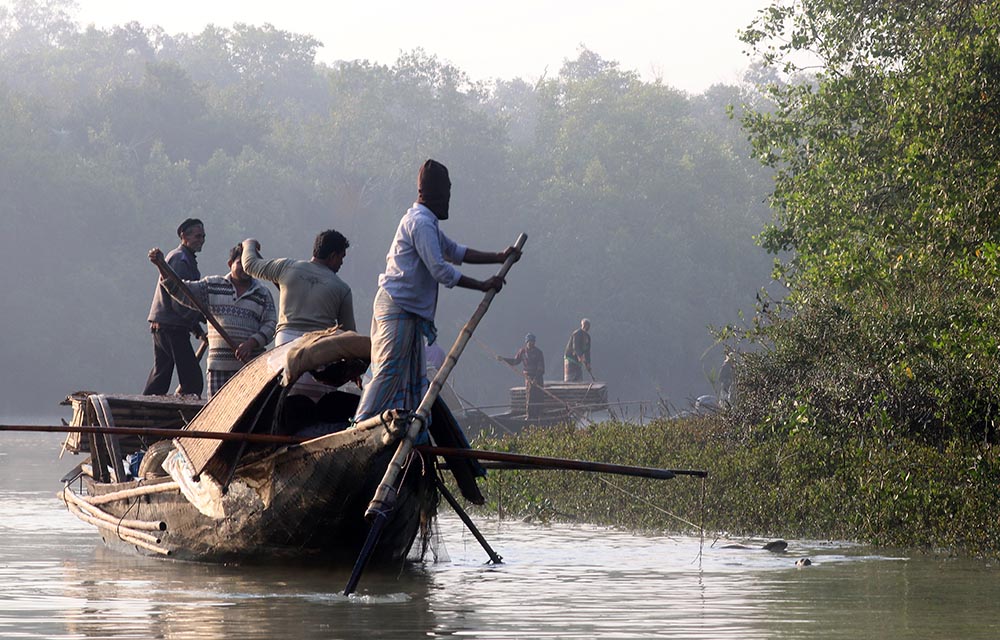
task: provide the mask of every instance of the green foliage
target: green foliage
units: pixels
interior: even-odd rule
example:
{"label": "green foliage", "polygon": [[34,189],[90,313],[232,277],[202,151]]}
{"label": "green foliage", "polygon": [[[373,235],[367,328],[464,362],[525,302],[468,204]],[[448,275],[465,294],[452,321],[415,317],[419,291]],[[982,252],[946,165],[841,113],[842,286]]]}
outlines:
{"label": "green foliage", "polygon": [[744,427],[760,424],[785,435],[803,427],[846,440],[854,434],[887,438],[903,437],[943,447],[955,437],[967,442],[995,439],[998,358],[997,258],[1000,149],[996,135],[1000,120],[1000,5],[996,2],[902,2],[895,0],[806,0],[772,7],[742,34],[764,65],[793,74],[802,70],[804,54],[820,71],[770,86],[773,109],[748,111],[744,121],[759,160],[777,171],[773,200],[774,219],[760,236],[761,245],[778,256],[775,273],[789,291],[781,302],[764,297],[751,324],[731,334],[764,347],[747,355],[739,369]]}
{"label": "green foliage", "polygon": [[992,556],[1000,554],[1000,530],[995,517],[1000,501],[994,488],[1000,479],[997,455],[959,444],[942,448],[890,442],[858,435],[842,440],[825,437],[812,429],[798,429],[782,438],[747,439],[744,431],[718,417],[657,421],[644,426],[608,422],[585,429],[541,429],[499,439],[476,441],[477,448],[664,468],[700,468],[710,472],[707,481],[681,475],[669,481],[637,479],[567,471],[490,471],[484,488],[489,502],[481,509],[511,518],[529,517],[544,520],[577,520],[636,530],[697,533],[699,525],[712,535],[855,540],[883,546],[896,546]]}

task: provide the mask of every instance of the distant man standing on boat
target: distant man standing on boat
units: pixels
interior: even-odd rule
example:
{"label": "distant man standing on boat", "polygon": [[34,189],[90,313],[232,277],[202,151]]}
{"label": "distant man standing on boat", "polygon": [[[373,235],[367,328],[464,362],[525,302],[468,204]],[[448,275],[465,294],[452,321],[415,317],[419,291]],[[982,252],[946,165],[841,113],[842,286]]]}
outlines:
{"label": "distant man standing on boat", "polygon": [[542,352],[536,345],[536,338],[534,334],[528,333],[525,337],[525,342],[512,359],[497,355],[498,359],[512,365],[523,364],[523,373],[525,380],[525,414],[527,418],[537,418],[540,414],[544,391],[544,357]]}
{"label": "distant man standing on boat", "polygon": [[[247,274],[241,265],[242,245],[236,245],[230,251],[227,263],[231,271],[224,276],[213,275],[195,281],[185,280],[188,289],[212,314],[232,340],[239,344],[235,352],[211,323],[208,329],[208,353],[207,357],[208,399],[212,398],[245,363],[264,352],[265,346],[271,342],[275,334],[276,310],[271,292],[260,282]],[[171,280],[160,281],[176,302],[193,309],[198,308]],[[154,265],[162,256],[160,249],[152,249],[148,254]]]}
{"label": "distant man standing on boat", "polygon": [[564,353],[564,382],[579,382],[583,380],[582,371],[584,367],[593,378],[591,367],[591,339],[589,335],[590,321],[585,318],[581,320],[581,326],[571,334]]}
{"label": "distant man standing on boat", "polygon": [[435,315],[439,284],[482,291],[501,290],[504,280],[496,275],[481,281],[461,274],[453,265],[469,264],[501,264],[510,254],[521,255],[514,246],[497,253],[479,251],[459,244],[447,237],[439,228],[439,221],[448,220],[451,184],[447,167],[434,160],[427,160],[420,169],[417,177],[418,199],[402,217],[386,258],[386,268],[379,278],[379,286],[374,302],[371,330],[372,350],[372,379],[364,390],[355,418],[359,421],[391,409],[417,409],[426,387],[424,337],[429,345],[436,341]]}
{"label": "distant man standing on boat", "polygon": [[339,325],[346,330],[356,330],[351,288],[339,277],[338,272],[343,264],[350,243],[345,236],[332,228],[316,235],[311,260],[284,258],[265,260],[259,255],[260,243],[251,237],[243,241],[242,266],[248,275],[275,283],[279,289],[279,309],[275,345],[280,346],[308,332],[327,329]]}
{"label": "distant man standing on boat", "polygon": [[[148,318],[152,335],[154,354],[154,363],[143,391],[143,395],[165,395],[168,391],[175,366],[182,395],[201,395],[204,385],[201,368],[192,348],[189,334],[193,333],[199,337],[204,334],[200,324],[203,319],[200,313],[177,303],[158,280]],[[202,249],[206,236],[203,222],[196,218],[188,218],[176,229],[181,244],[166,255],[166,262],[180,278],[187,280],[197,280],[201,278],[195,254]]]}

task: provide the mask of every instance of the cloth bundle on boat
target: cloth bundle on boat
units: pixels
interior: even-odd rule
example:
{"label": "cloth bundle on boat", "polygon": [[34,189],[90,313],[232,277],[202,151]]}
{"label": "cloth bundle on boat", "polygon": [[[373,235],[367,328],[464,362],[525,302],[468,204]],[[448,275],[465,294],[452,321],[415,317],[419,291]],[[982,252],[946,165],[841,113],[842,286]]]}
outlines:
{"label": "cloth bundle on boat", "polygon": [[338,327],[307,333],[293,342],[286,355],[282,383],[287,386],[299,378],[304,372],[313,371],[318,379],[334,386],[338,386],[361,375],[369,365],[371,349],[371,338]]}

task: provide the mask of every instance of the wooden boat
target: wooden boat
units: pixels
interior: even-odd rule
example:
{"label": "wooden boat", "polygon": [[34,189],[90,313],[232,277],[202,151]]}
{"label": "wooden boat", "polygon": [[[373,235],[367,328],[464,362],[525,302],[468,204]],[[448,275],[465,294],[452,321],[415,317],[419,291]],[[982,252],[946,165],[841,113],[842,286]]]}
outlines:
{"label": "wooden boat", "polygon": [[501,435],[505,433],[517,433],[528,427],[548,427],[563,424],[578,424],[594,412],[606,410],[608,406],[608,396],[607,385],[602,382],[576,382],[546,381],[542,401],[538,403],[539,412],[537,416],[527,417],[525,409],[525,386],[517,386],[509,389],[509,407],[503,412],[491,413],[469,408],[461,415],[461,421],[472,436],[482,433]]}
{"label": "wooden boat", "polygon": [[[360,396],[336,389],[314,402],[296,393],[288,372],[294,357],[302,354],[297,341],[264,354],[247,365],[209,402],[159,397],[119,396],[79,393],[68,398],[77,425],[96,424],[106,428],[131,422],[178,428],[175,438],[153,441],[94,434],[66,442],[68,451],[89,452],[91,457],[66,476],[62,497],[71,512],[96,527],[107,545],[147,554],[162,554],[184,559],[220,561],[258,557],[317,556],[354,560],[370,531],[364,515],[409,422],[406,414],[391,412],[355,425],[349,423]],[[415,452],[396,487],[393,515],[384,529],[371,561],[398,561],[406,557],[421,531],[426,542],[438,502],[435,458],[423,459]],[[338,357],[309,367],[335,386],[352,379],[368,365],[366,359]],[[468,446],[443,401],[436,402],[432,416],[432,438],[448,446]],[[465,498],[481,504],[483,500],[473,477],[484,472],[474,460],[448,460]],[[240,434],[299,436],[300,443],[280,444],[185,437],[185,433],[206,432],[236,437]],[[125,466],[131,455],[132,470]]]}
{"label": "wooden boat", "polygon": [[[398,561],[408,556],[420,531],[426,543],[440,495],[446,499],[495,564],[502,561],[438,477],[438,458],[442,459],[466,499],[479,505],[485,502],[475,480],[486,473],[479,461],[490,461],[504,468],[572,469],[669,480],[679,474],[705,477],[704,471],[657,469],[470,449],[464,433],[438,394],[497,291],[490,289],[461,332],[415,412],[390,411],[358,423],[350,423],[360,396],[335,389],[316,396],[318,403],[304,397],[300,378],[305,372],[335,388],[357,378],[367,368],[370,340],[336,328],[311,334],[264,354],[242,368],[188,423],[185,411],[194,411],[196,402],[77,393],[66,401],[74,407],[74,424],[61,427],[0,425],[0,430],[49,431],[55,429],[89,434],[66,441],[66,449],[91,456],[63,478],[62,497],[69,511],[96,527],[109,546],[188,559],[221,561],[255,557],[320,556],[355,560],[344,594],[353,594],[364,568],[372,561]],[[145,439],[123,441],[115,421],[162,422],[161,429],[140,428]],[[518,256],[510,254],[497,275],[502,279]],[[514,245],[519,251],[527,237],[522,233]]]}

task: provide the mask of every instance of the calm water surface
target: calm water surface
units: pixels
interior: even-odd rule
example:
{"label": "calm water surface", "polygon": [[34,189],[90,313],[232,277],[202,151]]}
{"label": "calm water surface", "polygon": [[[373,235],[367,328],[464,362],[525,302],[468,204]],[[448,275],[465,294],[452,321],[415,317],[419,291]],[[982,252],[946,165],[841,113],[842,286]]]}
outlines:
{"label": "calm water surface", "polygon": [[[841,544],[791,540],[787,554],[721,548],[695,538],[638,536],[587,526],[545,526],[480,518],[481,529],[506,562],[500,566],[485,566],[486,555],[455,517],[442,517],[440,524],[445,560],[408,567],[400,572],[365,573],[357,596],[342,597],[347,570],[302,565],[220,566],[127,556],[106,550],[92,528],[67,513],[55,496],[61,475],[79,460],[70,456],[57,460],[59,439],[39,434],[0,434],[0,638],[158,638],[169,639],[336,638],[410,638],[429,637],[506,638],[1000,638],[1000,567],[972,560],[943,560]],[[794,564],[797,558],[810,557],[814,565],[799,570]]]}

